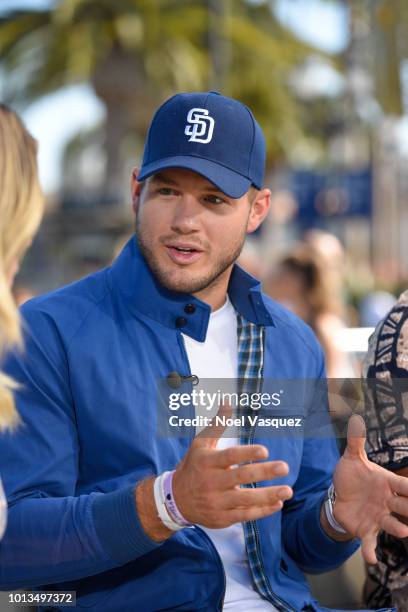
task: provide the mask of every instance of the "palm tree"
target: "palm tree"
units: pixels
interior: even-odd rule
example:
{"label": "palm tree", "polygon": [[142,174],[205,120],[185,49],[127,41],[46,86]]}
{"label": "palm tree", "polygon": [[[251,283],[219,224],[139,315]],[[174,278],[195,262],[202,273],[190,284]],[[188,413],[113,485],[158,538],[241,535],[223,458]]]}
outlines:
{"label": "palm tree", "polygon": [[369,6],[372,37],[373,61],[376,96],[385,114],[400,116],[404,113],[403,82],[407,75],[403,71],[403,64],[406,60],[408,49],[407,39],[408,35],[408,6],[404,0],[376,0]]}
{"label": "palm tree", "polygon": [[[356,45],[358,58],[373,79],[375,97],[385,115],[401,116],[405,112],[404,105],[404,91],[403,81],[406,81],[406,68],[404,68],[408,55],[408,3],[404,0],[326,0],[330,2],[341,3],[349,9],[350,20],[351,46]],[[348,57],[344,63],[350,62]]]}
{"label": "palm tree", "polygon": [[[225,94],[237,97],[252,107],[265,130],[268,142],[269,164],[285,156],[293,143],[302,136],[299,109],[288,82],[288,74],[306,55],[315,50],[300,41],[278,23],[268,3],[248,3],[243,0],[161,0],[60,0],[53,9],[36,11],[14,11],[0,19],[0,65],[8,75],[6,95],[9,101],[27,102],[70,83],[90,82],[106,108],[106,190],[117,194],[123,163],[120,146],[129,130],[144,133],[152,112],[159,102],[176,91],[208,89],[215,81]],[[220,52],[224,61],[219,64]]]}

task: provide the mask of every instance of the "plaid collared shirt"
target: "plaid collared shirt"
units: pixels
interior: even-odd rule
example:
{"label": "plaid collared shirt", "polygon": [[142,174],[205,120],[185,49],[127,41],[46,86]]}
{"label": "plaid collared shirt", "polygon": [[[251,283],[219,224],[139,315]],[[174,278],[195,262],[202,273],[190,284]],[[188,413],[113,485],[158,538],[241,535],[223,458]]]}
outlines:
{"label": "plaid collared shirt", "polygon": [[[264,326],[257,325],[244,319],[241,315],[237,314],[238,356],[238,393],[257,393],[261,391],[262,386],[264,355],[264,342],[265,330]],[[243,524],[247,554],[250,568],[255,587],[259,594],[273,605],[280,612],[292,612],[293,609],[274,593],[264,569],[260,549],[258,528],[255,521],[248,521]],[[240,431],[240,444],[251,444],[255,433],[252,427],[242,427]],[[256,482],[245,486],[255,488]]]}

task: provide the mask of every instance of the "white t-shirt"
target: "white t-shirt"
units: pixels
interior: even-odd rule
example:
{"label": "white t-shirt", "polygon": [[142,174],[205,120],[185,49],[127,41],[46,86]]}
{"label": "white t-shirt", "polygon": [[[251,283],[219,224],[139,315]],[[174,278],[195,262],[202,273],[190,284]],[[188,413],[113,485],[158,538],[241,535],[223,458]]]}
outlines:
{"label": "white t-shirt", "polygon": [[[226,303],[219,309],[211,313],[205,343],[199,342],[183,334],[190,365],[191,373],[197,375],[200,380],[220,378],[236,381],[238,371],[237,336],[237,321],[235,311],[228,297]],[[277,609],[271,604],[263,599],[254,588],[246,552],[243,527],[240,522],[227,528],[219,529],[204,529],[212,540],[223,562],[226,576],[226,591],[223,610],[228,611],[256,611],[261,610],[271,612]],[[237,437],[226,437],[232,433],[228,429],[216,445],[218,449],[238,444]],[[200,389],[199,383],[196,390]]]}

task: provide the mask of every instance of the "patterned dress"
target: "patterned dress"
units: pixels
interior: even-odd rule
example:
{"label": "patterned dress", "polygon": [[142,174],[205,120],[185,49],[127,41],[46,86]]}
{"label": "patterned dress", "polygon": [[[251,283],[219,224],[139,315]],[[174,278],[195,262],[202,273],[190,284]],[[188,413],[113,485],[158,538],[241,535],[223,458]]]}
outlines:
{"label": "patterned dress", "polygon": [[[367,433],[367,454],[372,461],[388,469],[395,471],[408,466],[408,291],[405,291],[383,321],[378,325],[369,342],[369,349],[364,365],[363,374],[366,379],[365,402]],[[367,578],[365,586],[365,601],[370,607],[397,606],[399,612],[408,612],[408,549],[407,540],[400,540],[384,533],[380,533],[377,554],[379,561],[375,566],[367,566]]]}

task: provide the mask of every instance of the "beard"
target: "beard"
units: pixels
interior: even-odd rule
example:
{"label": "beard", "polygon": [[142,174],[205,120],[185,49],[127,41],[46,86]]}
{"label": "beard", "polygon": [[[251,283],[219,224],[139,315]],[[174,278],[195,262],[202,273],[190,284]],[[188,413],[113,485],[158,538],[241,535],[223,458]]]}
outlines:
{"label": "beard", "polygon": [[[181,267],[178,269],[167,269],[160,262],[159,258],[152,247],[153,243],[148,232],[143,228],[138,210],[136,217],[136,227],[135,236],[140,250],[150,270],[161,286],[171,291],[183,293],[196,293],[208,288],[216,285],[220,277],[238,258],[244,245],[246,236],[246,225],[242,228],[242,232],[228,245],[205,273],[195,272],[190,272],[187,267]],[[166,237],[168,239],[180,239],[179,235]]]}

